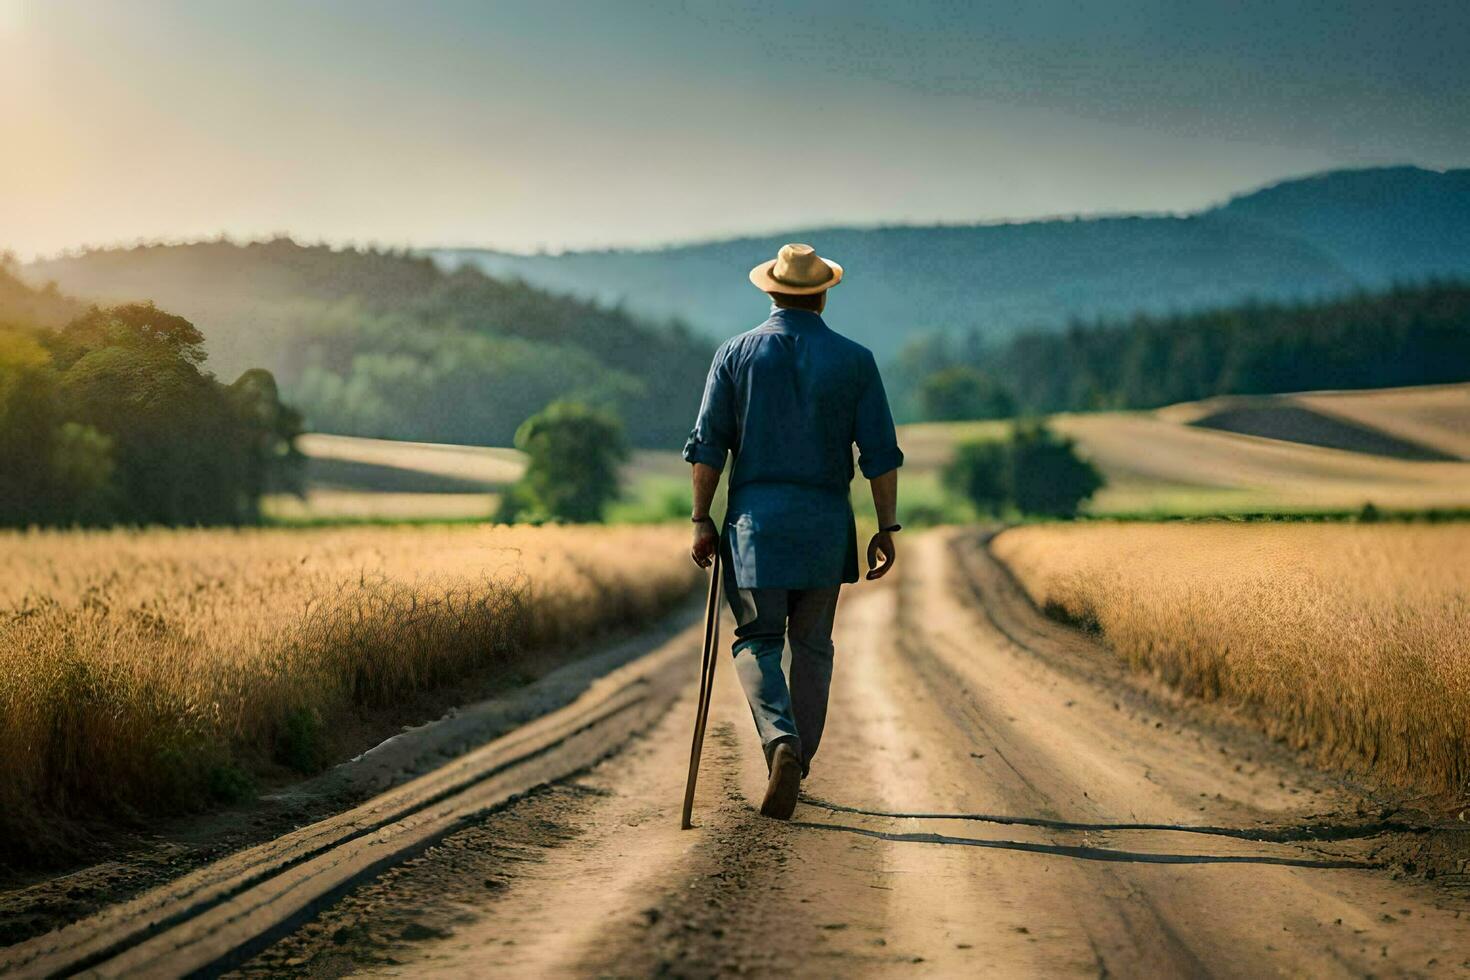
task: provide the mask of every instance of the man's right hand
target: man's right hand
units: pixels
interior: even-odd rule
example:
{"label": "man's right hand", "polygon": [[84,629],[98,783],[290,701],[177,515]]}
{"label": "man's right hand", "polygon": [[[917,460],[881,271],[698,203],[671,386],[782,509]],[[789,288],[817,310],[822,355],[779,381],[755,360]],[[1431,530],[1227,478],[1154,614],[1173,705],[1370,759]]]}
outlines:
{"label": "man's right hand", "polygon": [[696,521],[693,530],[693,542],[691,548],[691,556],[694,562],[701,568],[708,568],[713,561],[718,544],[718,535],[715,525],[712,520]]}
{"label": "man's right hand", "polygon": [[[882,578],[893,566],[896,560],[896,548],[894,544],[893,536],[890,531],[880,531],[871,538],[867,552],[867,559],[869,570],[866,575],[867,580],[876,580]],[[881,555],[884,560],[882,564],[878,564],[877,558]]]}

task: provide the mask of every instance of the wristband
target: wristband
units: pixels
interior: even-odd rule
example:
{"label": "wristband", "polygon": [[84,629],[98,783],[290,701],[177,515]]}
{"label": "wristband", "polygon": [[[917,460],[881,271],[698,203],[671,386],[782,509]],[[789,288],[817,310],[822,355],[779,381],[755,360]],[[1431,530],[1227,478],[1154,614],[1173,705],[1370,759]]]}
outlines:
{"label": "wristband", "polygon": [[702,517],[691,517],[691,523],[706,523],[713,524],[715,523],[712,517],[707,515]]}
{"label": "wristband", "polygon": [[890,526],[880,528],[880,533],[888,533],[900,531],[902,528],[902,524],[896,523]]}

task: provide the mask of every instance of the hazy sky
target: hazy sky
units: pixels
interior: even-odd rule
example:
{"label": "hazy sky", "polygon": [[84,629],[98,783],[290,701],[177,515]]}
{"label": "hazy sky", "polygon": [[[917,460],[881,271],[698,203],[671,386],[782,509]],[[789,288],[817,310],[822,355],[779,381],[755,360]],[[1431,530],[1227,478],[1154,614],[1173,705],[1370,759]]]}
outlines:
{"label": "hazy sky", "polygon": [[741,0],[454,2],[351,0],[0,0],[0,245],[27,255],[83,244],[291,231],[305,239],[416,244],[482,244],[522,250],[665,241],[817,223],[971,220],[1101,211],[1190,209],[1279,177],[1332,167],[1407,162],[1440,168],[1470,164],[1470,3],[1375,0],[1235,2],[894,2]]}

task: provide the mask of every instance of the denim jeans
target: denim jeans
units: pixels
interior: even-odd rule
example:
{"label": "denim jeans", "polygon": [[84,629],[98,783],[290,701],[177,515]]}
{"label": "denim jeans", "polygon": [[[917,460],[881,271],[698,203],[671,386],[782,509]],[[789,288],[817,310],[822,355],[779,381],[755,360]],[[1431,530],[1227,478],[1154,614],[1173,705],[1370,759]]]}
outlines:
{"label": "denim jeans", "polygon": [[[803,590],[738,588],[730,575],[724,592],[736,623],[733,653],[736,672],[747,698],[769,764],[772,752],[781,741],[793,742],[806,772],[817,750],[824,729],[833,663],[832,631],[840,586]],[[790,643],[789,678],[782,665],[788,639]]]}

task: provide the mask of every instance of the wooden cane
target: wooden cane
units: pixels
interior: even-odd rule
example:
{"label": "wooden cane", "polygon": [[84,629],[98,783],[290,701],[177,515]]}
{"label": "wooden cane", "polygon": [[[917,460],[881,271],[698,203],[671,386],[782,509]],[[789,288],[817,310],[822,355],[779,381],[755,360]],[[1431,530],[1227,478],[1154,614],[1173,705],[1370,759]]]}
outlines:
{"label": "wooden cane", "polygon": [[687,781],[682,810],[681,829],[692,829],[692,810],[705,730],[707,725],[719,639],[719,609],[721,576],[722,572],[721,550],[717,545],[712,566],[708,601],[706,613],[704,645],[701,667],[700,684]]}

